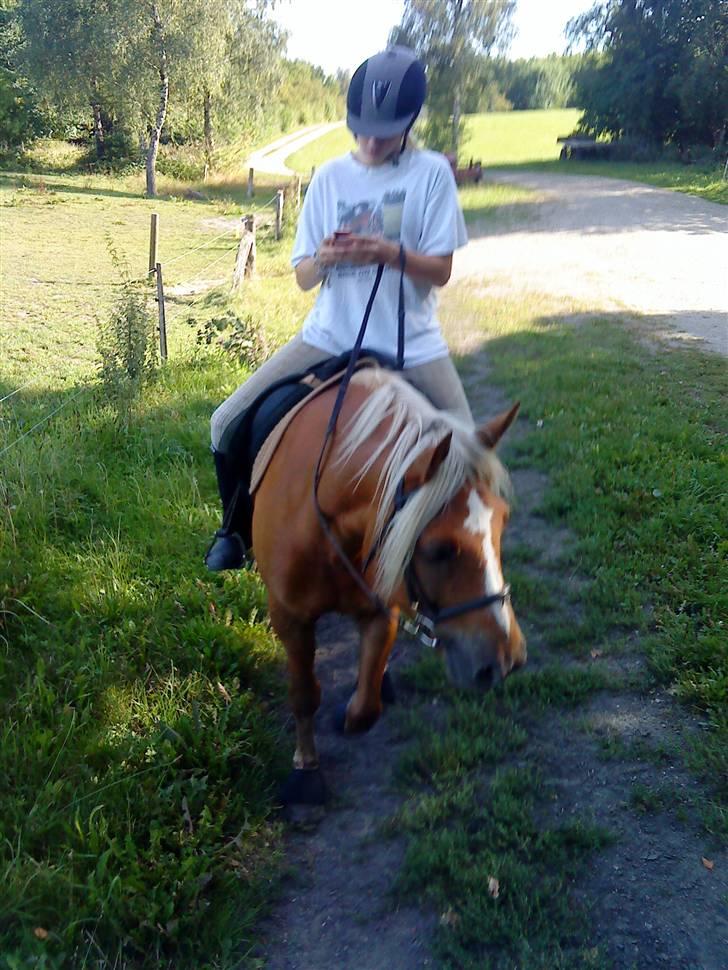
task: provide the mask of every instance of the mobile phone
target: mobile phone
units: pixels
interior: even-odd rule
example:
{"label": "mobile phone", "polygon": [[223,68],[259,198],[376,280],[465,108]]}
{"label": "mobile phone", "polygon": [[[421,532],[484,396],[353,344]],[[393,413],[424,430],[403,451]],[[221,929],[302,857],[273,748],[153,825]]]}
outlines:
{"label": "mobile phone", "polygon": [[352,234],[350,230],[339,230],[334,232],[334,238],[335,244],[338,243],[347,241],[351,236]]}

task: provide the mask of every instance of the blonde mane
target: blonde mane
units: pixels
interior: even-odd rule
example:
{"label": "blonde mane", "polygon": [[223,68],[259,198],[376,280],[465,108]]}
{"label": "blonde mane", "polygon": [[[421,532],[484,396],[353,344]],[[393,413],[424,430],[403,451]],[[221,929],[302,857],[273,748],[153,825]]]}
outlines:
{"label": "blonde mane", "polygon": [[[344,464],[350,462],[357,450],[365,444],[385,420],[389,420],[388,430],[364,464],[355,470],[353,479],[360,482],[380,458],[384,458],[376,489],[377,510],[372,545],[379,548],[374,585],[375,592],[386,602],[398,586],[422,530],[454,496],[466,481],[487,481],[493,491],[504,496],[509,493],[508,475],[494,452],[481,444],[472,425],[447,412],[438,411],[415,389],[396,373],[373,367],[356,372],[351,382],[371,389],[371,394],[347,424],[338,450],[337,463]],[[435,447],[451,432],[452,439],[448,454],[431,480],[412,494],[402,509],[390,519],[398,484],[414,461],[424,452]]]}

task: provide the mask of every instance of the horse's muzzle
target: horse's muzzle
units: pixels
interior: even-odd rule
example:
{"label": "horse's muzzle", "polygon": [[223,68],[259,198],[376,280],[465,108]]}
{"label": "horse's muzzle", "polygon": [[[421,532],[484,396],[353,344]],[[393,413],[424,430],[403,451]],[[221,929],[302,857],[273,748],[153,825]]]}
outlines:
{"label": "horse's muzzle", "polygon": [[511,671],[524,665],[526,661],[526,649],[525,640],[521,637],[517,644],[510,645],[504,650],[479,638],[467,637],[442,636],[440,642],[449,679],[454,686],[463,689],[473,689],[484,692],[496,686],[506,678]]}

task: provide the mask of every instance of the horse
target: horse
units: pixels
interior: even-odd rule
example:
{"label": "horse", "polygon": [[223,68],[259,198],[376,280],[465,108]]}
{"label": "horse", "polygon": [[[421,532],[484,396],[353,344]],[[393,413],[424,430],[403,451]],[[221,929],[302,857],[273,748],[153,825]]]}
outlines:
{"label": "horse", "polygon": [[397,373],[375,366],[356,370],[347,389],[332,437],[325,437],[337,388],[327,389],[304,404],[286,429],[254,495],[252,537],[259,571],[267,590],[271,625],[286,650],[290,701],[295,721],[296,741],[292,772],[282,790],[283,803],[321,803],[327,798],[314,738],[314,718],[322,692],[314,670],[316,620],[325,613],[336,612],[354,617],[361,635],[357,686],[339,716],[339,727],[348,735],[369,730],[382,713],[382,682],[400,621],[443,655],[450,680],[458,687],[490,688],[526,662],[526,646],[502,574],[499,543],[509,515],[509,477],[493,449],[515,418],[518,405],[478,428],[437,409]]}

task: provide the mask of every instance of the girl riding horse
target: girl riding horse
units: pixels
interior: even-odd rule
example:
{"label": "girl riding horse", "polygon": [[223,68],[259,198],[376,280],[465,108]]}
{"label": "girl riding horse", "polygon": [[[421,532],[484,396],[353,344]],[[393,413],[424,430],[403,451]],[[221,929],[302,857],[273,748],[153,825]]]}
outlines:
{"label": "girl riding horse", "polygon": [[391,358],[396,354],[400,289],[406,313],[403,354],[404,377],[438,407],[472,423],[470,408],[441,331],[436,313],[436,288],[448,283],[454,250],[467,244],[467,237],[452,170],[444,156],[408,145],[409,133],[425,101],[426,83],[423,66],[408,49],[394,46],[364,61],[353,75],[347,94],[347,123],[356,140],[356,150],[319,167],[306,194],[292,254],[297,282],[304,291],[319,286],[316,302],[299,333],[217,408],[211,419],[212,446],[225,518],[205,561],[211,571],[241,567],[246,552],[235,525],[235,500],[238,480],[236,456],[229,452],[243,413],[262,391],[286,376],[297,374],[353,347],[378,268],[385,267],[368,323],[364,347]]}

